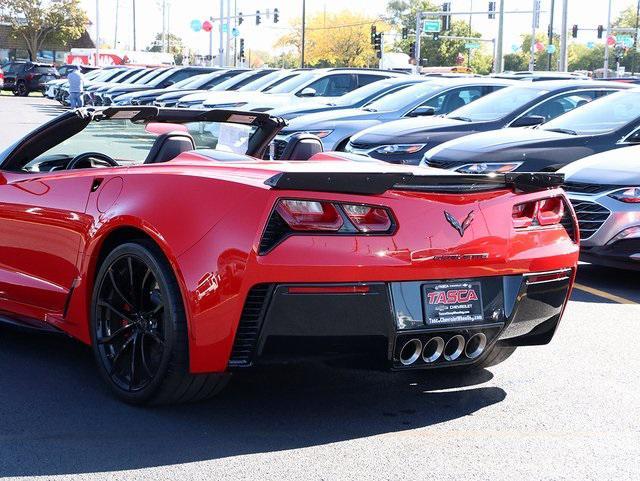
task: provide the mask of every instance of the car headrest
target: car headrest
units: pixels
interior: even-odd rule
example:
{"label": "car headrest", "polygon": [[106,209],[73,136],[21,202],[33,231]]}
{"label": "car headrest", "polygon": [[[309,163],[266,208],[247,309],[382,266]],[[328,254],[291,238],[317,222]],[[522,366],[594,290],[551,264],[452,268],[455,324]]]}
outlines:
{"label": "car headrest", "polygon": [[292,135],[284,149],[280,160],[299,160],[301,161],[308,160],[315,154],[323,152],[323,145],[319,137],[312,134],[300,133]]}
{"label": "car headrest", "polygon": [[176,131],[162,134],[157,137],[146,158],[143,164],[152,164],[166,162],[172,160],[182,153],[188,151],[195,149],[195,143],[193,138],[189,133]]}

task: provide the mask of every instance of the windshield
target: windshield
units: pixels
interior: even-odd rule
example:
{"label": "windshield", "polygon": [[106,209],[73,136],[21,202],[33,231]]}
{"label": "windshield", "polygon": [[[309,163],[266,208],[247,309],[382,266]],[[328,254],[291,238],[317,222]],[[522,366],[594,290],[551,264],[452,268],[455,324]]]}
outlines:
{"label": "windshield", "polygon": [[208,76],[208,74],[200,74],[193,77],[189,77],[178,82],[168,87],[167,90],[172,90],[184,88],[188,88],[192,86],[199,85],[202,81],[203,78]]}
{"label": "windshield", "polygon": [[[172,127],[172,131],[186,132],[194,139],[195,149],[211,149],[242,154],[247,152],[250,137],[256,132],[257,127],[250,125],[207,121],[176,124],[135,122],[121,119],[106,119],[99,122],[94,121],[89,123],[86,128],[35,158],[21,169],[30,172],[38,172],[62,169],[75,156],[89,152],[96,152],[105,154],[117,161],[121,165],[138,165],[144,163],[160,133],[167,130],[168,125]],[[117,131],[117,135],[110,134]]]}
{"label": "windshield", "polygon": [[162,72],[162,73],[154,77],[149,81],[144,83],[153,87],[154,87],[158,85],[168,78],[175,72],[178,70],[174,68],[172,68]]}
{"label": "windshield", "polygon": [[412,83],[398,84],[397,82],[377,81],[356,89],[332,101],[332,104],[338,106],[347,106],[357,104],[379,93],[383,96],[385,96],[404,88],[409,87]]}
{"label": "windshield", "polygon": [[374,111],[393,111],[410,105],[417,101],[426,97],[437,91],[441,90],[444,86],[439,83],[430,81],[428,82],[422,82],[408,87],[399,91],[383,97],[367,105],[366,109]]}
{"label": "windshield", "polygon": [[257,91],[261,90],[265,86],[269,85],[287,73],[280,71],[276,71],[268,74],[264,76],[254,80],[248,83],[237,89],[239,91]]}
{"label": "windshield", "polygon": [[148,69],[141,69],[127,79],[127,83],[132,83],[136,81],[141,78],[148,73]]}
{"label": "windshield", "polygon": [[307,83],[312,79],[319,77],[318,72],[308,71],[310,72],[305,72],[292,78],[269,90],[269,93],[289,93],[295,90],[299,87]]}
{"label": "windshield", "polygon": [[449,113],[446,117],[453,118],[458,118],[469,121],[490,121],[497,120],[522,107],[533,100],[546,94],[549,91],[528,87],[516,87],[505,88],[479,99]]}
{"label": "windshield", "polygon": [[256,71],[247,71],[234,76],[218,84],[210,90],[217,91],[221,91],[233,89],[239,82],[242,85],[249,79],[256,75]]}
{"label": "windshield", "polygon": [[640,102],[640,92],[634,91],[623,91],[606,96],[565,114],[545,124],[544,130],[553,130],[572,131],[579,135],[590,135],[607,133],[619,129],[640,117],[638,106]]}

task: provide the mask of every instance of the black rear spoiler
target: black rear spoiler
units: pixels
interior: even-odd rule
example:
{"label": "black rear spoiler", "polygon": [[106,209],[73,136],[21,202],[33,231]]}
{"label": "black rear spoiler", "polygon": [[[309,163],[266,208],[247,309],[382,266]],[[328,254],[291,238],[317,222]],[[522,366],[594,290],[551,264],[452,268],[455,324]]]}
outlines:
{"label": "black rear spoiler", "polygon": [[562,186],[564,182],[564,174],[552,173],[516,173],[477,175],[417,175],[410,173],[329,173],[307,172],[282,172],[266,180],[265,184],[274,189],[286,190],[314,191],[370,195],[378,195],[390,190],[448,193],[469,193],[509,188],[519,192],[534,192]]}

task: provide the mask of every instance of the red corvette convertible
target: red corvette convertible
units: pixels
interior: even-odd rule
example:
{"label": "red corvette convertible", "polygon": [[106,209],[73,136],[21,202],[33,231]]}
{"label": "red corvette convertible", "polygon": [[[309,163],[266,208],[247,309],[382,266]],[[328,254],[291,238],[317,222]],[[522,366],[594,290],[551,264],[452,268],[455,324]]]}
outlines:
{"label": "red corvette convertible", "polygon": [[546,344],[553,338],[572,287],[578,256],[578,234],[575,217],[561,188],[560,174],[513,174],[469,176],[433,169],[398,167],[320,151],[316,138],[302,135],[292,139],[282,157],[297,161],[260,161],[283,122],[260,113],[158,109],[151,106],[71,111],[44,125],[0,154],[0,321],[65,333],[93,347],[100,374],[120,398],[130,403],[171,403],[205,399],[220,390],[231,372],[264,362],[349,353],[367,356],[373,367],[383,363],[392,370],[487,367],[506,359],[518,346]]}

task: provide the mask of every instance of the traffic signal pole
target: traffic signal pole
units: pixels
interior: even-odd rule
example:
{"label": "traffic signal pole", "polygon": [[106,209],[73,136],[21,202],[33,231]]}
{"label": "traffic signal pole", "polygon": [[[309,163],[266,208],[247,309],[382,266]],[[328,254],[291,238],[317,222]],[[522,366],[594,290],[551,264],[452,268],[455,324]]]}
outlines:
{"label": "traffic signal pole", "polygon": [[559,71],[564,72],[568,71],[568,0],[563,0],[562,18],[561,27],[560,50],[559,61],[560,59]]}
{"label": "traffic signal pole", "polygon": [[603,78],[608,78],[609,62],[609,39],[611,35],[611,18],[612,0],[609,0],[608,5],[608,9],[606,33],[605,49],[604,62],[604,67]]}

